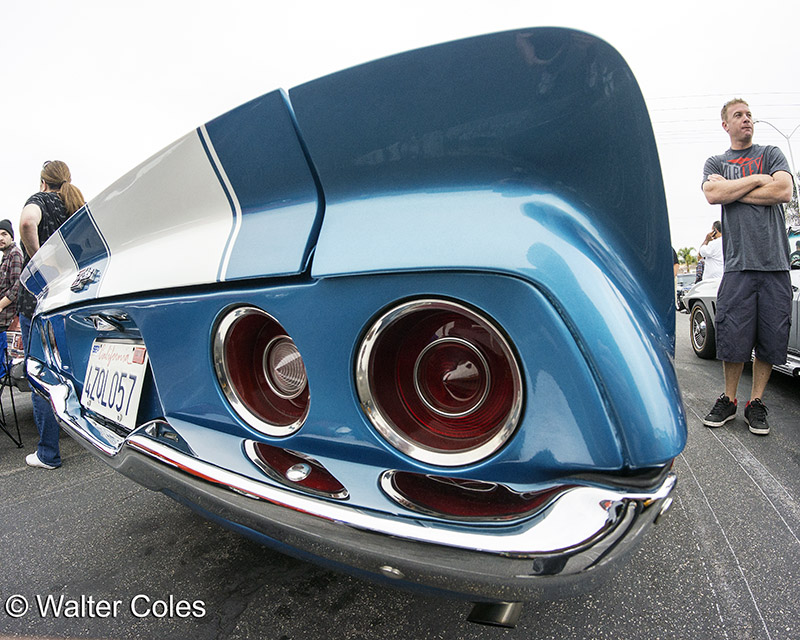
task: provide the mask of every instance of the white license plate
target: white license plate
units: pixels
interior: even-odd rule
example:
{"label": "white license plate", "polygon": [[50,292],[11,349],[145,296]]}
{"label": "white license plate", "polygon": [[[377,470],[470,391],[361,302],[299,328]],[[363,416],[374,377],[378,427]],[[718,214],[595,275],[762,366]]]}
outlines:
{"label": "white license plate", "polygon": [[132,343],[97,341],[92,344],[81,400],[82,406],[131,430],[135,427],[148,359],[146,348],[140,343]]}

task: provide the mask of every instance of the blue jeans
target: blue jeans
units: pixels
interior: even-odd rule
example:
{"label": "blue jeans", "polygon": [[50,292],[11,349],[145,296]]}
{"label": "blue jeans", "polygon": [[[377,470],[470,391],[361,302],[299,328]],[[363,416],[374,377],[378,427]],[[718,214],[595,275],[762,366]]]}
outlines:
{"label": "blue jeans", "polygon": [[[34,420],[40,437],[37,449],[38,458],[43,463],[57,467],[61,465],[59,442],[60,428],[49,402],[33,391],[32,401]],[[27,358],[31,326],[31,319],[21,314],[19,315],[23,344]]]}

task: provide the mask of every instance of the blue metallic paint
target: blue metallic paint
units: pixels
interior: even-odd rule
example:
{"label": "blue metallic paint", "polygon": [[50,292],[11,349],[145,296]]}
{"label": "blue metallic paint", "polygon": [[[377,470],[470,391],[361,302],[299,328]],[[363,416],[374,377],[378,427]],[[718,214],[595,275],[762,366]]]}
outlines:
{"label": "blue metallic paint", "polygon": [[274,91],[237,108],[207,123],[205,127],[217,158],[210,158],[215,165],[218,159],[232,188],[241,210],[241,229],[229,240],[233,243],[230,261],[220,279],[226,280],[287,273],[299,273],[304,269],[315,240],[322,212],[315,180],[294,127],[292,116],[282,92]]}
{"label": "blue metallic paint", "polygon": [[[495,34],[417,50],[349,69],[290,90],[289,97],[325,194],[326,211],[314,265],[314,275],[412,268],[498,265],[498,248],[518,230],[502,212],[506,198],[528,199],[534,206],[540,194],[548,194],[567,204],[561,209],[591,221],[591,237],[580,245],[610,245],[614,256],[667,335],[675,332],[670,293],[672,288],[668,222],[658,156],[645,104],[629,68],[615,50],[598,39],[575,31],[545,28]],[[560,227],[565,240],[573,242],[588,228],[579,218],[572,231],[563,221]],[[481,232],[499,216],[496,232],[506,235],[489,244]],[[481,204],[468,209],[468,198],[485,195]],[[385,233],[387,203],[395,224]],[[507,266],[515,271],[528,266],[518,259]],[[443,237],[432,256],[429,239]],[[485,222],[473,234],[473,222],[477,216]],[[532,216],[536,210],[521,203]]]}
{"label": "blue metallic paint", "polygon": [[668,221],[656,148],[644,101],[628,67],[612,47],[581,34],[556,28],[498,34],[411,52],[335,74],[289,91],[293,106],[326,195],[327,207],[312,271],[314,276],[404,270],[466,268],[516,273],[530,279],[557,305],[615,406],[633,462],[652,456],[654,450],[685,444],[685,420],[668,355],[674,351],[674,319]]}

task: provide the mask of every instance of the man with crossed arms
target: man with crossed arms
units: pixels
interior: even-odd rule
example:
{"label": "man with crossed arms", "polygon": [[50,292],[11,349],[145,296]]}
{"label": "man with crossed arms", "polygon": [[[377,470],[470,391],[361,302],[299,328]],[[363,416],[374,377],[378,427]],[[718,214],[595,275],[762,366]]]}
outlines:
{"label": "man with crossed arms", "polygon": [[723,361],[725,389],[704,421],[707,427],[719,427],[735,417],[737,406],[736,392],[745,362],[749,361],[754,348],[753,377],[750,399],[744,410],[744,416],[751,432],[758,435],[768,435],[767,409],[762,400],[773,366],[786,362],[791,315],[792,288],[789,272],[789,252],[783,207],[792,198],[793,182],[789,167],[783,154],[777,147],[753,144],[754,123],[750,108],[744,100],[734,98],[722,108],[722,127],[729,134],[731,146],[725,153],[709,158],[705,163],[702,187],[708,203],[722,205],[724,273],[719,289],[716,316],[717,358]]}

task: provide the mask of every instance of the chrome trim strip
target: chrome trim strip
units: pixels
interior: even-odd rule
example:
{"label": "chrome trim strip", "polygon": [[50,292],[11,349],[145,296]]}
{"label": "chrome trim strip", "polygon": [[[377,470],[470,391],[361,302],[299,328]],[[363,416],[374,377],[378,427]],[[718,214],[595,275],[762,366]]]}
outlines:
{"label": "chrome trim strip", "polygon": [[49,351],[45,349],[45,353],[49,355],[56,369],[61,369],[62,361],[54,331],[52,321],[48,319],[44,322],[45,326],[46,341],[49,347]]}
{"label": "chrome trim strip", "polygon": [[[484,459],[499,449],[508,439],[516,428],[521,414],[523,399],[521,371],[515,355],[504,335],[494,323],[464,305],[446,299],[418,299],[400,305],[385,313],[374,322],[361,342],[356,361],[356,387],[363,411],[381,436],[402,453],[422,462],[447,467],[467,465]],[[492,329],[495,337],[506,353],[515,383],[515,398],[506,420],[496,434],[484,444],[466,451],[452,452],[431,449],[407,438],[381,410],[372,392],[369,371],[370,363],[378,338],[388,327],[409,314],[428,309],[433,310],[454,310],[471,318]]]}
{"label": "chrome trim strip", "polygon": [[774,369],[786,374],[796,376],[794,377],[800,376],[800,355],[790,352],[787,355],[787,360],[785,364],[781,365],[774,365]]}

